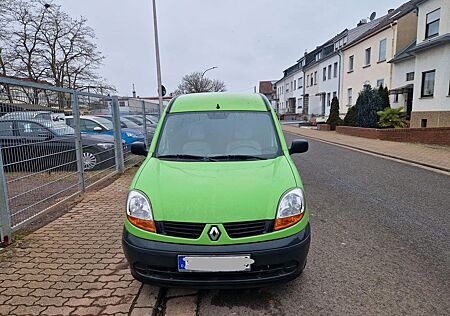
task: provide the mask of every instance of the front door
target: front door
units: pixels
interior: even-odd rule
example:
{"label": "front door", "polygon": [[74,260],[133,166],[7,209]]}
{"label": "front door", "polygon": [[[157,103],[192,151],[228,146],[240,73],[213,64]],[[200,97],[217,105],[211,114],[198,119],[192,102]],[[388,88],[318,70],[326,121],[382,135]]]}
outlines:
{"label": "front door", "polygon": [[321,94],[322,103],[322,107],[321,114],[324,115],[325,115],[326,99],[326,94]]}
{"label": "front door", "polygon": [[406,107],[407,118],[409,121],[412,110],[413,96],[413,88],[411,88],[407,89]]}
{"label": "front door", "polygon": [[303,103],[303,115],[308,115],[309,113],[309,96],[308,94],[304,96]]}

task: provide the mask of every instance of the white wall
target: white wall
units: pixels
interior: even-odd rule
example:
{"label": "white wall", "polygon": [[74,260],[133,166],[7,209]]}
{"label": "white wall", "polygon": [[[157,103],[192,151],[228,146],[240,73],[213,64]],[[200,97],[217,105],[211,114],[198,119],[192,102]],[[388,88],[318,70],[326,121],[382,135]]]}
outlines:
{"label": "white wall", "polygon": [[296,111],[294,111],[298,114],[302,114],[303,112],[303,95],[304,79],[304,75],[303,71],[300,71],[293,75],[293,76],[296,81],[296,88],[293,92],[292,96],[297,99],[296,100]]}
{"label": "white wall", "polygon": [[450,32],[450,0],[428,0],[419,5],[418,25],[417,32],[417,44],[422,43],[425,39],[426,19],[426,15],[431,12],[439,8],[440,8],[440,15],[439,36]]}
{"label": "white wall", "polygon": [[[339,86],[339,77],[340,73],[339,56],[337,55],[330,58],[320,62],[319,66],[320,72],[320,76],[318,81],[319,85],[318,89],[320,93],[325,93],[326,99],[327,104],[325,108],[325,116],[329,116],[331,101],[333,97],[333,93],[335,92],[339,99],[339,94],[338,90]],[[327,71],[326,72],[327,74],[325,82],[323,79],[323,70],[326,66]],[[337,63],[337,70],[336,77],[334,77],[334,64]],[[328,77],[328,68],[331,64],[331,78]],[[327,94],[330,93],[330,103],[328,104]]]}
{"label": "white wall", "polygon": [[[409,84],[414,84],[414,80],[410,81],[406,81],[406,74],[411,72],[415,72],[415,58],[411,58],[396,63],[392,65],[393,69],[392,80],[392,85],[391,89],[398,89],[405,86]],[[407,93],[403,94],[399,94],[397,103],[394,102],[394,95],[390,95],[390,99],[391,107],[394,108],[403,107],[406,111],[406,101]]]}
{"label": "white wall", "polygon": [[[414,89],[413,111],[450,111],[449,81],[450,79],[450,43],[432,48],[416,53]],[[434,96],[430,97],[422,98],[421,94],[422,76],[423,72],[432,70],[436,69],[435,77]]]}
{"label": "white wall", "polygon": [[[321,76],[319,66],[319,64],[315,64],[315,65],[311,67],[304,71],[304,77],[306,81],[309,74],[309,82],[305,82],[305,94],[309,94],[309,105],[308,114],[318,115],[322,115],[322,108],[320,100],[320,96],[315,95],[319,93],[319,81],[321,80]],[[317,74],[316,84],[311,85],[311,76],[314,76],[315,71]]]}

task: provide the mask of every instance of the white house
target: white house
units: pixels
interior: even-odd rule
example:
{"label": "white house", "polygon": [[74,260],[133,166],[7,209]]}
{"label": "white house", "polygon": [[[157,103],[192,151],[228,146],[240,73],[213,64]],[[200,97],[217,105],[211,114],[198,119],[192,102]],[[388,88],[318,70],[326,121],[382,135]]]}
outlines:
{"label": "white house", "polygon": [[416,46],[408,51],[415,56],[414,79],[414,96],[412,108],[410,127],[450,127],[450,0],[423,0],[418,3],[417,38]]}
{"label": "white house", "polygon": [[284,74],[283,78],[276,82],[275,85],[278,102],[277,103],[277,114],[294,114],[299,113],[299,109],[297,107],[297,99],[299,95],[299,88],[297,80],[302,77],[302,73],[300,63],[297,63],[284,70]]}
{"label": "white house", "polygon": [[395,55],[393,59],[388,62],[392,64],[392,87],[390,90],[390,99],[391,107],[394,108],[402,107],[407,112],[407,116],[409,119],[412,111],[414,85],[415,69],[415,56],[409,52],[416,44],[415,39],[413,42]]}

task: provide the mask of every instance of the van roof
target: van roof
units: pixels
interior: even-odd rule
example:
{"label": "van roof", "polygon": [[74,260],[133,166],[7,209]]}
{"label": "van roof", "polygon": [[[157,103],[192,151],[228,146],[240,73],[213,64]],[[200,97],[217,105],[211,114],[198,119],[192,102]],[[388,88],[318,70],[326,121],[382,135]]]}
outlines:
{"label": "van roof", "polygon": [[169,106],[168,112],[173,113],[182,112],[205,111],[223,110],[228,111],[233,110],[237,111],[241,110],[246,111],[268,111],[269,108],[262,96],[262,95],[254,93],[230,93],[218,92],[216,93],[199,93],[183,95],[176,97]]}

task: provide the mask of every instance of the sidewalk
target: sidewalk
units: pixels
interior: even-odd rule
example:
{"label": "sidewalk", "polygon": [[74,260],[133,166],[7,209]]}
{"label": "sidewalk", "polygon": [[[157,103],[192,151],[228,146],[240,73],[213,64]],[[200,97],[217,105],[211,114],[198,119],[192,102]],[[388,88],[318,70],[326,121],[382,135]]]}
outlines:
{"label": "sidewalk", "polygon": [[130,315],[151,315],[158,299],[159,288],[148,286],[142,287],[141,283],[133,280],[121,248],[121,239],[126,193],[135,170],[130,170],[110,185],[98,191],[87,193],[81,202],[61,217],[26,237],[0,254],[0,315]]}
{"label": "sidewalk", "polygon": [[430,167],[450,172],[450,148],[442,146],[407,143],[385,141],[345,135],[339,134],[335,132],[323,131],[319,131],[315,129],[297,127],[293,126],[281,125],[284,131],[310,138],[321,140],[338,144],[398,159],[419,164]]}

